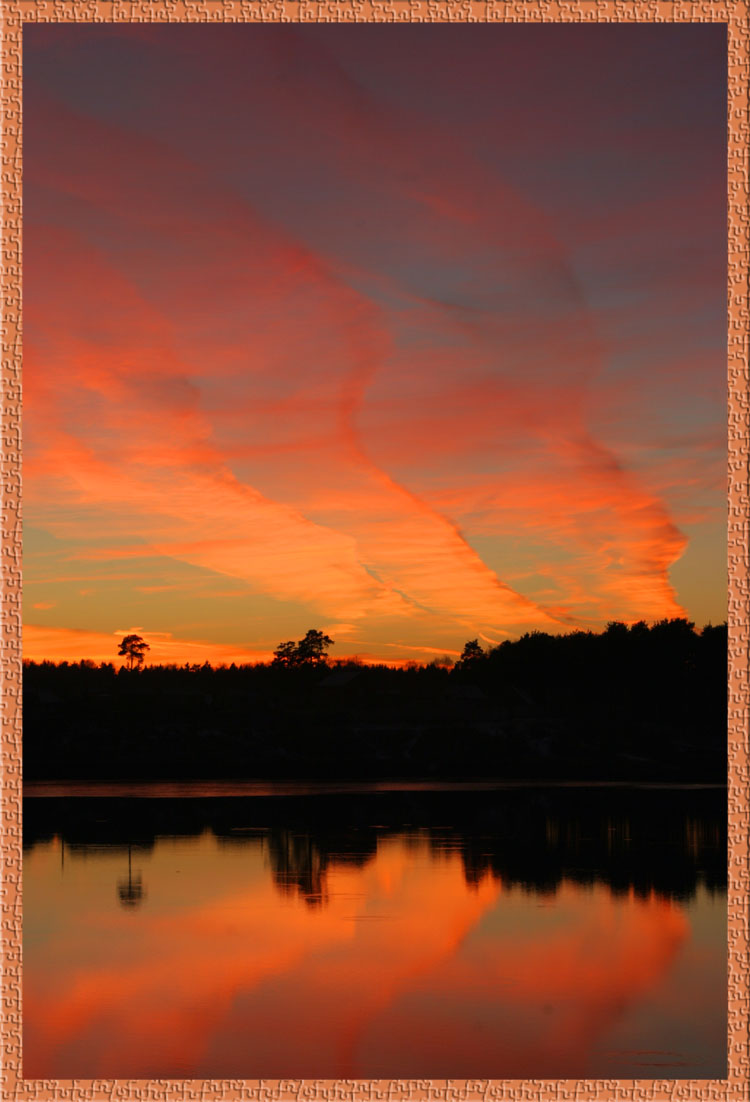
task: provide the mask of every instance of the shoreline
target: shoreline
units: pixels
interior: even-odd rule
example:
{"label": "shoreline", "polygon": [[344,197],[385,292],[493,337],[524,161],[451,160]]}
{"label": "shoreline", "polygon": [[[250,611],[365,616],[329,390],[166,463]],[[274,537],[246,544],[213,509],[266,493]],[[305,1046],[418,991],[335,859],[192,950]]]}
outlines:
{"label": "shoreline", "polygon": [[728,788],[728,782],[649,780],[591,780],[497,779],[445,781],[429,779],[415,780],[347,781],[325,780],[202,780],[196,779],[174,780],[100,780],[36,780],[23,782],[22,793],[24,799],[57,797],[172,798],[205,796],[209,798],[315,796],[415,792],[457,793],[533,789],[638,789],[686,791],[695,790],[722,790]]}

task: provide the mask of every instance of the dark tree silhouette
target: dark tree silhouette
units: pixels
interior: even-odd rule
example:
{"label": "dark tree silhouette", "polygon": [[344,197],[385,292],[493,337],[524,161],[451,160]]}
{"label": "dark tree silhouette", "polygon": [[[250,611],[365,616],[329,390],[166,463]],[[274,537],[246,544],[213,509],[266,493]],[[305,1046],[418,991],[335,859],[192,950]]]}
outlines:
{"label": "dark tree silhouette", "polygon": [[466,641],[456,668],[467,668],[477,661],[485,657],[485,653],[477,639]]}
{"label": "dark tree silhouette", "polygon": [[276,666],[290,667],[297,666],[299,662],[298,645],[293,641],[288,641],[280,644],[274,651],[273,665]]}
{"label": "dark tree silhouette", "polygon": [[128,663],[128,668],[131,670],[136,666],[140,667],[144,661],[146,651],[150,650],[150,647],[143,638],[135,634],[131,634],[124,637],[120,645],[118,655],[126,658]]}
{"label": "dark tree silhouette", "polygon": [[298,643],[299,662],[317,664],[325,661],[327,656],[327,649],[335,643],[329,636],[318,630],[312,629],[307,631],[305,638]]}
{"label": "dark tree silhouette", "polygon": [[307,665],[317,665],[325,662],[328,648],[335,643],[327,634],[315,629],[309,629],[302,640],[298,642],[288,641],[280,644],[274,652],[273,665],[289,667]]}

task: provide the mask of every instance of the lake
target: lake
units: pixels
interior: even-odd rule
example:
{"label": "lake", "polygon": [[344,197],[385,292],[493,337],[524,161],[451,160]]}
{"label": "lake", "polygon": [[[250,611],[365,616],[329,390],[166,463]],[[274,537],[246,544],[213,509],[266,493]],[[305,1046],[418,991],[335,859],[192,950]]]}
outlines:
{"label": "lake", "polygon": [[24,1077],[29,1078],[710,1078],[726,1076],[727,1018],[726,789],[708,786],[429,784],[32,785],[24,791]]}

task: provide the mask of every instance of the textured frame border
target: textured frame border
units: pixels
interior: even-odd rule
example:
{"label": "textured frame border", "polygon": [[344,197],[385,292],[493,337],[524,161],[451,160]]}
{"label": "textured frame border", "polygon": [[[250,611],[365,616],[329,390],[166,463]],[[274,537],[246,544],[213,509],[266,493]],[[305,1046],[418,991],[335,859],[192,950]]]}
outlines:
{"label": "textured frame border", "polygon": [[[744,1100],[750,1097],[750,915],[748,905],[750,882],[750,756],[748,743],[750,656],[750,482],[749,465],[750,391],[748,371],[750,224],[750,56],[748,51],[750,0],[361,0],[6,0],[0,19],[0,334],[2,345],[1,434],[0,438],[2,553],[0,590],[0,914],[2,919],[0,1025],[0,1083],[5,1100],[52,1099],[62,1102],[97,1102],[101,1100],[228,1102],[409,1102],[413,1099],[453,1102],[544,1100]],[[728,1078],[724,1080],[295,1080],[23,1080],[21,1064],[21,149],[21,47],[25,22],[152,22],[540,22],[721,22],[728,26],[728,385],[729,389],[728,544],[729,622],[729,981]]]}

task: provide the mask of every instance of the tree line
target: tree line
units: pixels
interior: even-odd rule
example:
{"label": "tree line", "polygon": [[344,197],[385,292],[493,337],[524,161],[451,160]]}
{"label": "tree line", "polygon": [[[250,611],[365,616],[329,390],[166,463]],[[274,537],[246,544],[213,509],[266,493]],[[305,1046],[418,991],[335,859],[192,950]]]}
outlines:
{"label": "tree line", "polygon": [[[523,650],[528,657],[540,657],[545,649],[556,648],[558,652],[591,649],[593,640],[602,639],[608,648],[631,652],[647,648],[654,653],[678,649],[689,662],[691,652],[702,646],[696,641],[700,637],[713,649],[725,647],[727,635],[727,623],[716,626],[709,624],[697,633],[694,622],[675,617],[656,622],[649,626],[644,620],[629,625],[619,621],[609,622],[605,631],[599,634],[588,631],[578,631],[557,635],[539,631],[524,634],[517,640],[507,640],[484,649],[477,638],[466,641],[457,662],[446,655],[427,664],[432,667],[461,670],[479,670],[484,660],[498,661],[498,656],[514,648]],[[328,651],[335,641],[319,629],[309,629],[301,640],[282,642],[274,649],[271,665],[277,668],[319,667],[330,665]],[[140,635],[130,634],[122,639],[118,652],[118,656],[124,656],[129,670],[142,668],[150,646]],[[336,666],[364,665],[358,658],[334,660]],[[212,669],[210,662],[185,666],[194,669]],[[420,664],[412,662],[404,664],[413,668]],[[369,664],[379,668],[378,662]]]}
{"label": "tree line", "polygon": [[197,777],[524,777],[725,781],[727,748],[727,628],[708,625],[699,632],[686,620],[667,620],[652,625],[611,623],[604,632],[530,633],[487,650],[470,639],[452,667],[441,660],[399,668],[328,658],[329,636],[313,628],[301,640],[280,644],[271,662],[249,665],[144,665],[136,656],[118,670],[113,663],[26,663],[24,673],[24,761],[27,777]]}

